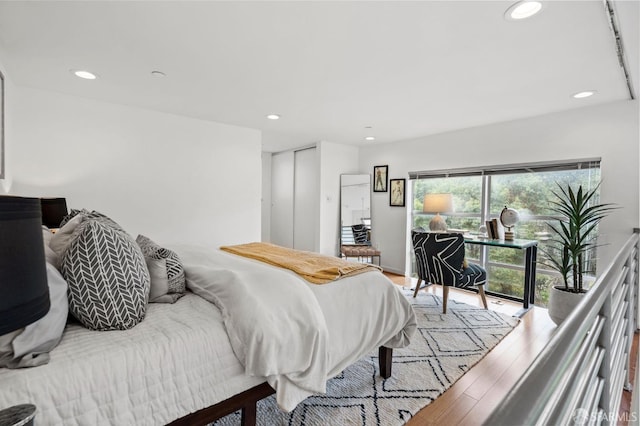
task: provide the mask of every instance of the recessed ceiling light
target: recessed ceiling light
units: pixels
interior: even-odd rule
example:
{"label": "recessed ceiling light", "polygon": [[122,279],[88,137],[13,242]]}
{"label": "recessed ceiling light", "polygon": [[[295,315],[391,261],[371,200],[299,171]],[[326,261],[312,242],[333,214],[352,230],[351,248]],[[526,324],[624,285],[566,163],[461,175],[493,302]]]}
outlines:
{"label": "recessed ceiling light", "polygon": [[276,114],[270,114],[265,117],[271,120],[276,120],[280,119],[280,115]]}
{"label": "recessed ceiling light", "polygon": [[543,5],[541,1],[531,0],[522,0],[510,6],[505,13],[505,18],[512,20],[519,20],[528,18],[538,13],[542,9]]}
{"label": "recessed ceiling light", "polygon": [[369,136],[365,137],[365,140],[370,141],[376,140],[375,139],[375,137],[373,136]]}
{"label": "recessed ceiling light", "polygon": [[153,77],[160,78],[165,77],[166,75],[164,72],[155,70],[157,71],[152,71],[151,74]]}
{"label": "recessed ceiling light", "polygon": [[597,92],[595,91],[589,90],[591,91],[584,91],[573,94],[572,97],[578,99],[586,98],[592,96]]}
{"label": "recessed ceiling light", "polygon": [[82,70],[71,70],[71,72],[75,75],[80,78],[91,80],[97,79],[97,75],[94,74],[88,71]]}

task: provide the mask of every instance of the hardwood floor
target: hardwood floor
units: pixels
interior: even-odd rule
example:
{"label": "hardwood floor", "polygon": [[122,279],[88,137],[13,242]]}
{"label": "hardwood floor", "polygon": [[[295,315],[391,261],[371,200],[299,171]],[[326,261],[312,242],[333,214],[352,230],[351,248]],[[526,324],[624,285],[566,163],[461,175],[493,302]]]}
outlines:
{"label": "hardwood floor", "polygon": [[[473,367],[442,395],[415,415],[406,426],[443,425],[480,425],[486,420],[492,411],[505,396],[516,382],[524,369],[530,365],[554,333],[556,326],[549,318],[545,309],[535,307],[522,317],[522,322],[479,362]],[[489,309],[510,315],[516,313],[523,305],[487,296]],[[452,289],[448,292],[450,298],[473,305],[482,306],[479,295],[468,291]],[[414,287],[417,280],[384,272],[394,283],[407,288]],[[629,410],[631,398],[630,392],[624,392],[621,412]],[[434,285],[423,291],[429,291],[442,296],[442,287]],[[638,333],[634,339],[634,346],[637,354]]]}
{"label": "hardwood floor", "polygon": [[[632,402],[632,392],[624,390],[623,392],[619,416],[618,425],[623,426],[629,425],[631,420],[635,417],[635,421],[630,424],[639,424],[638,423],[637,412],[634,417],[630,414]],[[631,350],[631,359],[638,360],[638,350],[639,344],[638,333],[635,333],[634,339]],[[629,382],[632,386],[632,390],[636,388],[635,379],[637,364],[631,364],[629,371]],[[638,397],[638,393],[636,393],[636,397]]]}

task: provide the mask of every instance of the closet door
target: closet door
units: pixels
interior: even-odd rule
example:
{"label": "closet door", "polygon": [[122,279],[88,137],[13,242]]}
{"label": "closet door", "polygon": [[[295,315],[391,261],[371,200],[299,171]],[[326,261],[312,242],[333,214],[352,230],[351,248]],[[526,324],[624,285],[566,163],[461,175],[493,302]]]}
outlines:
{"label": "closet door", "polygon": [[272,155],[272,168],[271,189],[272,193],[271,220],[271,242],[278,245],[286,247],[294,248],[293,242],[294,205],[293,201],[294,193],[294,152],[290,151]]}
{"label": "closet door", "polygon": [[314,251],[318,251],[319,225],[319,167],[316,147],[295,151],[294,168],[294,209],[293,232],[294,248],[299,250]]}

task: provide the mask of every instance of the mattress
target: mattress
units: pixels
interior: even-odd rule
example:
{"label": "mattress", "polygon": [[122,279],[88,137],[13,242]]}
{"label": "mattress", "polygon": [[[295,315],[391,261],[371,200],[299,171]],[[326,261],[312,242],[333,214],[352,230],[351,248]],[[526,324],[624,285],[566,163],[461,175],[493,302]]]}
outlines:
{"label": "mattress", "polygon": [[107,424],[134,425],[154,425],[165,424],[187,414],[212,405],[263,382],[264,378],[247,376],[232,350],[217,307],[188,291],[185,296],[173,304],[149,304],[145,320],[132,329],[123,331],[92,331],[76,324],[68,324],[60,344],[50,353],[51,359],[48,365],[20,370],[0,369],[0,409],[23,403],[33,403],[37,406],[36,425],[102,425]]}

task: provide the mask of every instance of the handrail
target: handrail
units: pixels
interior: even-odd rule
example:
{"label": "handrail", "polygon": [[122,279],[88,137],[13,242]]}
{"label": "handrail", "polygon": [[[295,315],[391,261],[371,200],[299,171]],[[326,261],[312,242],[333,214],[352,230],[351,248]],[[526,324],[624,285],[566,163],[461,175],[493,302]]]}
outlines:
{"label": "handrail", "polygon": [[626,242],[577,307],[561,324],[545,347],[507,395],[484,423],[488,426],[507,424],[511,425],[584,424],[590,423],[617,424],[622,386],[628,385],[629,355],[633,334],[637,326],[639,233],[635,232]]}

